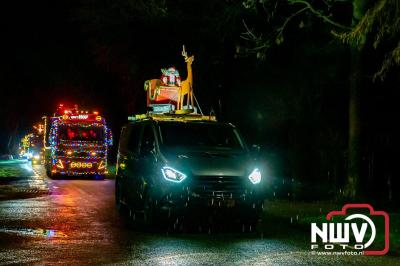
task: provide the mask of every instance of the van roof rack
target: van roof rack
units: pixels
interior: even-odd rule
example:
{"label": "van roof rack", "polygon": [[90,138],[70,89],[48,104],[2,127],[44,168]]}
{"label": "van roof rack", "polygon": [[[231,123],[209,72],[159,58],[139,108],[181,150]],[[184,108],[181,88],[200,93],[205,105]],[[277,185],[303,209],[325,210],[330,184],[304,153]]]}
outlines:
{"label": "van roof rack", "polygon": [[156,113],[148,113],[146,114],[139,114],[131,116],[128,116],[128,121],[136,121],[149,119],[159,121],[183,121],[181,122],[188,121],[217,121],[216,116],[212,116],[212,115],[208,116],[200,114],[196,114],[192,113],[186,114],[164,113],[160,114]]}

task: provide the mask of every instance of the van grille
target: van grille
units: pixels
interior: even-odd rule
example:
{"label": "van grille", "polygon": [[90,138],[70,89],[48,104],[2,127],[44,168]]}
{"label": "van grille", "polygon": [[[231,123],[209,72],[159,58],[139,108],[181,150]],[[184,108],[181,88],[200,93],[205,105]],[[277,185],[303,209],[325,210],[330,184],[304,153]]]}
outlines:
{"label": "van grille", "polygon": [[192,179],[191,190],[195,196],[203,198],[231,198],[235,199],[244,197],[246,193],[245,187],[243,184],[243,178],[236,176],[193,176]]}

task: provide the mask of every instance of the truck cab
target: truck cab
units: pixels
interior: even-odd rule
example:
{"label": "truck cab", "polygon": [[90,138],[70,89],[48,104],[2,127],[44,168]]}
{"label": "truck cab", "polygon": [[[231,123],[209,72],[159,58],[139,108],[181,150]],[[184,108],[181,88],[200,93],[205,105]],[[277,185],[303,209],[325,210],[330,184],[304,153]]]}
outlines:
{"label": "truck cab", "polygon": [[46,166],[47,174],[52,177],[57,176],[93,176],[98,179],[103,179],[107,172],[107,164],[108,150],[112,143],[111,131],[107,127],[105,119],[96,112],[91,113],[85,112],[72,111],[67,109],[63,111],[63,115],[50,118],[49,125],[48,140],[45,147],[46,153]]}

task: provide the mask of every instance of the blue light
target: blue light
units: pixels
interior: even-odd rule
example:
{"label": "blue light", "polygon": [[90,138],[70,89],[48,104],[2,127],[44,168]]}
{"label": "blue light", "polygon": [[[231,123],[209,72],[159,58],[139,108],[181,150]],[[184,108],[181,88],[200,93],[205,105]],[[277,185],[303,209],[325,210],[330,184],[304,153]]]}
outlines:
{"label": "blue light", "polygon": [[169,181],[179,183],[183,181],[187,176],[181,172],[171,167],[165,166],[167,167],[163,167],[161,170],[162,173],[164,178]]}

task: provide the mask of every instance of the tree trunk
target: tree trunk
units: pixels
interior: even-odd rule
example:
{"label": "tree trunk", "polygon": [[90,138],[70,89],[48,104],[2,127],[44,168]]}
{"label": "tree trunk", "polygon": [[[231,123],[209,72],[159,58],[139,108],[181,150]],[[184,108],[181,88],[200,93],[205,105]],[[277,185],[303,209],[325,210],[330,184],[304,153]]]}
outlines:
{"label": "tree trunk", "polygon": [[348,167],[347,182],[345,190],[345,196],[353,199],[358,197],[360,193],[360,183],[361,161],[361,130],[360,126],[361,122],[360,109],[360,82],[361,76],[360,51],[355,47],[351,47],[351,67],[349,95],[349,120],[348,151]]}
{"label": "tree trunk", "polygon": [[[351,61],[349,92],[349,119],[348,154],[348,170],[346,186],[344,192],[346,197],[352,199],[359,198],[361,193],[361,159],[362,155],[361,146],[361,122],[360,97],[362,82],[362,64],[361,60],[362,52],[364,48],[366,40],[366,36],[363,36],[357,43],[353,43],[350,45]],[[353,19],[352,26],[355,27],[360,19],[365,15],[366,7],[368,1],[364,0],[353,0]]]}

